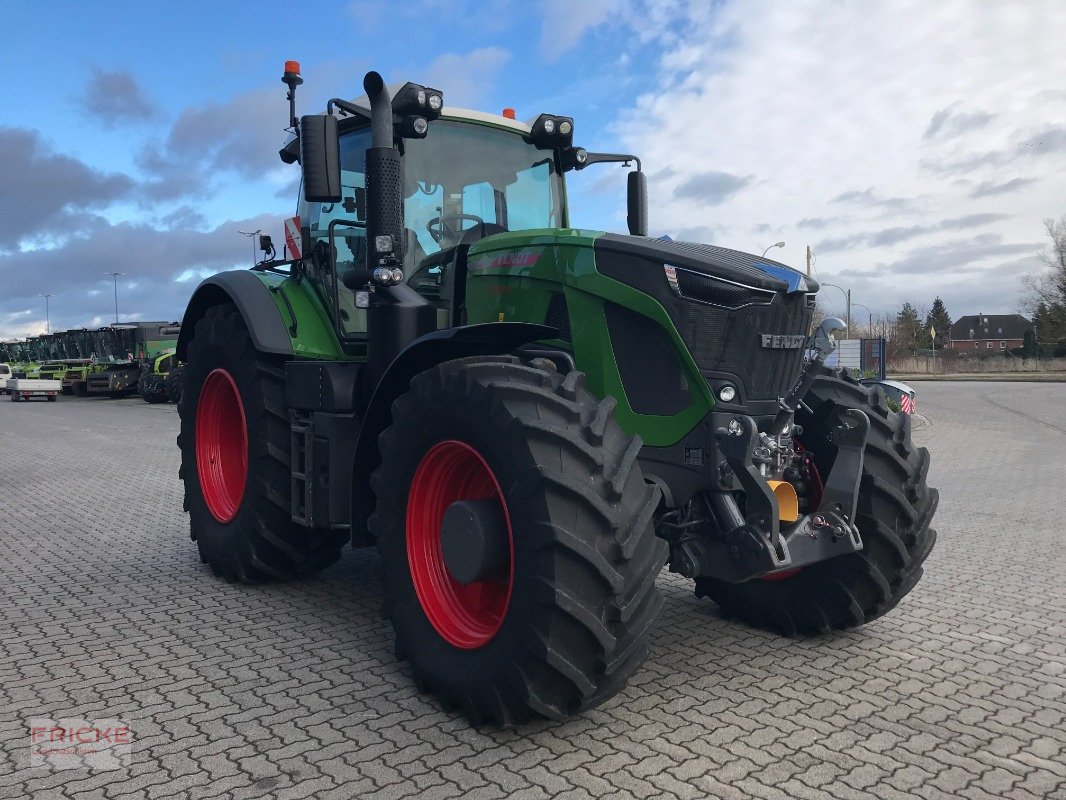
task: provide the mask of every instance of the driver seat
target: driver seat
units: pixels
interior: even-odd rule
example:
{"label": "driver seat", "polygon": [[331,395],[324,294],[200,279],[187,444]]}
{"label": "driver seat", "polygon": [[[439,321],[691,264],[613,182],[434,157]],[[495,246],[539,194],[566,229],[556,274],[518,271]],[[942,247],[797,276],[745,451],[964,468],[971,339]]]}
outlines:
{"label": "driver seat", "polygon": [[508,228],[493,222],[485,222],[483,221],[470,228],[465,230],[458,243],[460,245],[471,245],[483,238],[500,233],[508,232]]}

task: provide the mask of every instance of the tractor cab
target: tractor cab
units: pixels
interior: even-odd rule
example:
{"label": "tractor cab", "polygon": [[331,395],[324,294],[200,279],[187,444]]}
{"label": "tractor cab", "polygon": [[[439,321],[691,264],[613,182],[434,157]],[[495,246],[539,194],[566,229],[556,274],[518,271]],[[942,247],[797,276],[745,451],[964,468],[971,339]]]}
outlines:
{"label": "tractor cab", "polygon": [[[568,223],[562,170],[556,148],[533,142],[528,125],[501,116],[451,109],[432,125],[427,137],[402,140],[403,198],[402,270],[407,284],[437,307],[437,328],[453,325],[457,261],[473,244],[489,236],[515,231],[565,227]],[[355,118],[343,126],[340,134],[341,202],[301,202],[299,213],[306,252],[312,253],[316,277],[331,295],[336,290],[339,334],[353,339],[367,335],[367,310],[356,302],[355,290],[346,286],[345,275],[369,275],[366,220],[365,155],[372,142],[368,121]],[[336,261],[331,265],[327,256],[332,224]]]}
{"label": "tractor cab", "polygon": [[[646,207],[645,186],[637,157],[594,154],[573,146],[573,119],[544,113],[525,123],[514,118],[511,108],[501,115],[444,106],[442,93],[411,83],[378,88],[379,107],[386,102],[384,133],[375,145],[372,102],[367,95],[351,102],[331,100],[325,116],[304,117],[305,124],[328,118],[330,131],[325,148],[316,149],[314,137],[304,136],[302,157],[305,163],[303,191],[299,207],[303,252],[311,255],[309,268],[332,310],[339,340],[350,345],[367,340],[369,292],[403,282],[432,306],[435,330],[466,324],[465,285],[468,256],[490,237],[527,232],[520,245],[528,245],[530,231],[556,231],[570,226],[563,173],[601,161],[636,162],[638,180],[630,180],[631,233],[645,234],[646,211],[632,212]],[[368,200],[367,180],[368,152],[393,148],[400,179],[393,184],[401,198],[392,223],[397,229],[388,253],[376,253],[370,243],[368,208],[390,205]],[[320,188],[309,184],[307,162],[319,160],[332,148],[335,123],[339,176],[324,200]],[[383,258],[392,265],[383,282],[373,275]],[[296,139],[280,151],[284,161],[296,158]]]}

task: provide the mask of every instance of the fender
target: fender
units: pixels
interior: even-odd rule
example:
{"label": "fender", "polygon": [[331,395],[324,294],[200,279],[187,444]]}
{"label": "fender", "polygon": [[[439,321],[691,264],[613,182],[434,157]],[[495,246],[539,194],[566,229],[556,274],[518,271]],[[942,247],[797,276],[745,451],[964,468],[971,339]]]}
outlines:
{"label": "fender", "polygon": [[267,286],[250,270],[233,270],[219,273],[202,281],[194,292],[185,311],[177,346],[178,360],[186,361],[188,342],[192,339],[196,324],[210,306],[227,303],[233,303],[240,313],[257,351],[267,353],[292,356],[294,351],[287,329]]}
{"label": "fender", "polygon": [[355,471],[352,524],[353,545],[372,544],[366,532],[366,522],[373,510],[374,498],[369,488],[369,476],[380,462],[377,446],[378,437],[390,423],[392,402],[407,389],[414,376],[440,363],[463,357],[509,353],[521,345],[540,340],[557,338],[559,333],[555,327],[538,324],[514,322],[493,322],[435,331],[418,338],[406,347],[387,369],[373,392],[360,430],[355,452]]}

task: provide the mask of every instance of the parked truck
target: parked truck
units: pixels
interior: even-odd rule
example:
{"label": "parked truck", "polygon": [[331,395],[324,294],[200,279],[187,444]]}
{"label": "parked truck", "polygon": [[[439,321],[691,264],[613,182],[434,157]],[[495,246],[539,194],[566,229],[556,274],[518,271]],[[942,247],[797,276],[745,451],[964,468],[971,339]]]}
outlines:
{"label": "parked truck", "polygon": [[61,389],[61,384],[59,380],[49,379],[14,378],[7,380],[6,387],[12,402],[25,401],[37,398],[42,398],[51,402],[55,402]]}

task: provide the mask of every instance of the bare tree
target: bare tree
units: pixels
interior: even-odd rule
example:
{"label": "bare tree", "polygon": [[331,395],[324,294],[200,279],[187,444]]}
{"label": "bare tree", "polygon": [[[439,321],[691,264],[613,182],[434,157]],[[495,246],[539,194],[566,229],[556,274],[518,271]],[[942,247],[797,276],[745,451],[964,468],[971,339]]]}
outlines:
{"label": "bare tree", "polygon": [[1041,341],[1048,344],[1066,341],[1066,214],[1057,220],[1050,218],[1044,220],[1044,227],[1052,243],[1038,254],[1045,267],[1039,272],[1028,275],[1023,278],[1024,292],[1021,306],[1036,320],[1038,327],[1037,334]]}

